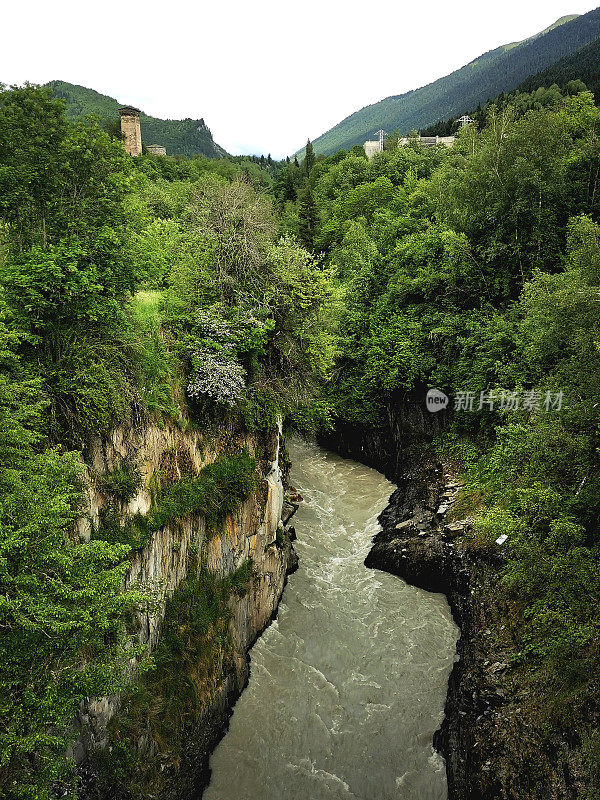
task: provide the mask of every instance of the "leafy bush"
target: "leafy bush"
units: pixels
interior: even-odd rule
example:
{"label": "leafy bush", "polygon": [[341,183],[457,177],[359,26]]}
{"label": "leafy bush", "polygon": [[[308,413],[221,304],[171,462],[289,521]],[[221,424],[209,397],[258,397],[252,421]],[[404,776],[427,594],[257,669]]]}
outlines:
{"label": "leafy bush", "polygon": [[203,468],[197,478],[184,478],[161,492],[152,508],[148,513],[148,519],[151,529],[156,530],[165,525],[170,520],[193,513],[201,514],[205,517],[208,531],[217,527],[227,515],[234,512],[244,500],[250,496],[257,486],[256,463],[247,453],[242,453],[236,456],[219,460]]}
{"label": "leafy bush", "polygon": [[239,507],[255,490],[258,484],[255,461],[245,451],[236,456],[222,459],[204,467],[197,477],[185,477],[157,492],[152,506],[146,515],[137,514],[125,519],[110,507],[102,512],[99,526],[93,533],[93,538],[113,543],[124,543],[137,550],[145,547],[153,533],[174,520],[194,513],[204,516],[208,535],[222,523],[226,516],[236,511]]}
{"label": "leafy bush", "polygon": [[125,503],[129,502],[137,493],[142,485],[142,477],[138,466],[128,461],[122,463],[111,472],[100,475],[99,483],[101,490],[105,493]]}

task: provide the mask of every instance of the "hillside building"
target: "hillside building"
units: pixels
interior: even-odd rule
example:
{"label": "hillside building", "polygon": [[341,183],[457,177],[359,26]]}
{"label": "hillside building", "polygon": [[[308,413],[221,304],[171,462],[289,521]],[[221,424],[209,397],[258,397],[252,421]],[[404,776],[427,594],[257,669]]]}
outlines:
{"label": "hillside building", "polygon": [[146,145],[146,149],[149,154],[157,156],[167,156],[166,147],[159,145],[153,144],[155,145]]}
{"label": "hillside building", "polygon": [[[420,136],[416,137],[403,137],[398,140],[398,147],[406,146],[410,141],[415,141],[426,147],[440,145],[451,147],[454,143],[456,137],[453,136],[443,137],[436,136],[432,137],[425,137]],[[384,148],[380,136],[380,140],[374,140],[366,141],[363,146],[367,158],[371,160],[377,152],[381,152]]]}
{"label": "hillside building", "polygon": [[366,156],[370,161],[376,153],[381,152],[382,148],[381,149],[379,141],[375,140],[371,140],[365,142],[363,146]]}

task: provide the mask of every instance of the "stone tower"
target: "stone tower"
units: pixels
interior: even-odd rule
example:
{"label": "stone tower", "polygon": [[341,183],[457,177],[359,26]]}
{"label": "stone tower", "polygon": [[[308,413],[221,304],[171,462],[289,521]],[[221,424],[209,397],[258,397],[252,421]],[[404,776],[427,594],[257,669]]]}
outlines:
{"label": "stone tower", "polygon": [[123,143],[125,151],[132,156],[139,156],[142,152],[142,144],[139,114],[143,113],[138,109],[128,106],[124,106],[119,108],[121,120],[121,130],[123,138]]}

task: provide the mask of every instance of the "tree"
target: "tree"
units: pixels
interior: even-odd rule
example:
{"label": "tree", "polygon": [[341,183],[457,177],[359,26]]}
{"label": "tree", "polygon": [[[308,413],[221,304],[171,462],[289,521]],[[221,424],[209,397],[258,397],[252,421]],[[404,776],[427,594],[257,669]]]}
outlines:
{"label": "tree", "polygon": [[318,218],[318,213],[311,187],[308,183],[300,194],[298,215],[299,217],[299,233],[301,241],[306,248],[311,251],[314,249],[315,235],[317,230]]}
{"label": "tree", "polygon": [[307,177],[309,177],[313,167],[315,163],[315,156],[313,146],[310,140],[308,138],[305,150],[304,168]]}
{"label": "tree", "polygon": [[45,448],[40,430],[46,407],[38,382],[17,379],[22,367],[12,349],[15,342],[0,319],[0,362],[8,371],[0,377],[0,691],[0,794],[8,800],[49,799],[53,783],[70,784],[74,764],[66,757],[68,747],[76,735],[73,721],[83,699],[114,692],[123,682],[125,663],[135,654],[125,633],[125,619],[141,596],[138,592],[122,593],[123,578],[129,565],[129,546],[77,540],[72,531],[82,501],[81,464],[78,455]]}
{"label": "tree", "polygon": [[123,148],[95,124],[66,122],[63,103],[52,98],[48,90],[28,86],[0,92],[0,216],[7,253],[0,263],[0,279],[15,329],[21,333],[19,349],[25,364],[44,381],[44,389],[51,399],[50,427],[56,439],[76,438],[83,432],[104,432],[124,411],[132,394],[128,388],[129,356],[123,337],[128,327],[124,307],[129,292],[134,289],[134,270],[125,245],[128,221],[124,206],[129,167]]}
{"label": "tree", "polygon": [[36,245],[44,249],[66,237],[77,237],[89,248],[98,239],[98,249],[105,254],[109,243],[106,230],[111,230],[113,242],[117,243],[126,223],[122,203],[126,189],[127,158],[121,146],[94,123],[68,123],[64,115],[64,102],[53,98],[50,90],[27,85],[0,92],[0,217],[8,224],[10,240],[14,248],[21,252]]}
{"label": "tree", "polygon": [[265,262],[265,253],[274,236],[275,228],[274,212],[270,200],[242,181],[236,180],[226,184],[206,183],[194,193],[187,211],[187,224],[202,229],[203,236],[212,240],[217,276],[221,290],[228,298],[232,298],[232,290],[238,286],[249,293],[262,285],[261,271]]}

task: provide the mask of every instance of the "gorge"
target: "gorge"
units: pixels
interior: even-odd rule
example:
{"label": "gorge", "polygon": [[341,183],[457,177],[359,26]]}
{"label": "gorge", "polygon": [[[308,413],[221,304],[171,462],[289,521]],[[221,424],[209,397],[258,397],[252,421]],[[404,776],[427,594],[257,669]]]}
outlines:
{"label": "gorge", "polygon": [[440,723],[457,634],[445,598],[418,590],[391,576],[366,569],[363,561],[393,486],[380,473],[295,438],[288,445],[292,463],[291,479],[305,500],[294,518],[300,564],[285,590],[276,620],[251,650],[250,681],[235,708],[227,734],[211,758],[212,777],[204,800],[277,800],[283,796],[296,800],[395,798],[400,795],[407,800],[444,800],[447,796],[444,763],[432,747],[433,734]]}
{"label": "gorge", "polygon": [[[132,158],[113,129],[93,119],[73,122],[50,90],[30,85],[0,89],[0,792],[8,800],[189,800],[298,795],[368,798],[379,795],[450,800],[596,800],[600,795],[600,532],[600,382],[598,297],[600,284],[600,108],[580,80],[496,98],[459,132],[451,149],[410,142],[366,158],[362,147],[320,157],[308,142],[304,159],[278,162],[269,157],[176,158],[143,152]],[[295,506],[300,564],[292,551]],[[429,394],[444,402],[427,409]]]}

